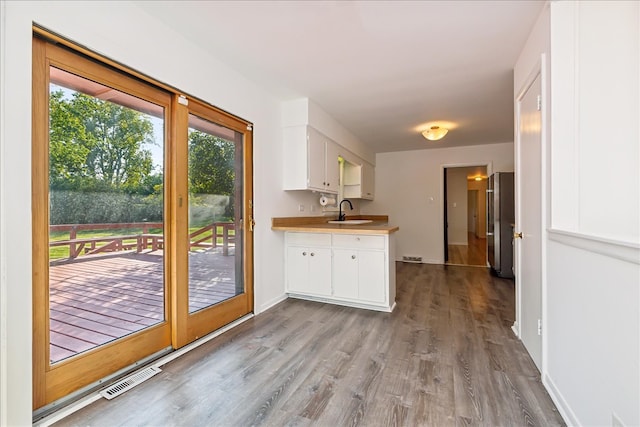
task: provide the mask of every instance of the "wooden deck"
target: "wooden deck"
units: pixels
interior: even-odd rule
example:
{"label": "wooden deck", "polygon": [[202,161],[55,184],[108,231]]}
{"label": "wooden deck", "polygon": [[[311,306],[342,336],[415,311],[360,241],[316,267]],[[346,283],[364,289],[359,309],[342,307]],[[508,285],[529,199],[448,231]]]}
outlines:
{"label": "wooden deck", "polygon": [[[161,322],[164,318],[163,274],[164,268],[162,251],[133,253],[120,252],[115,254],[84,257],[66,262],[52,263],[50,270],[50,358],[53,363]],[[232,246],[229,256],[224,256],[221,248],[208,249],[190,253],[189,311],[193,312],[235,296],[234,253]]]}

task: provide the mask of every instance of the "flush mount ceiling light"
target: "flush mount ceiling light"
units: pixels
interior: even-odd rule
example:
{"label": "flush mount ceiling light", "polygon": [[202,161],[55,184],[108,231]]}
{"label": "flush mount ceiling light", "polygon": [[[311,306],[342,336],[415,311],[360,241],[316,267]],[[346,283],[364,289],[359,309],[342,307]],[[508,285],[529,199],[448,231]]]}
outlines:
{"label": "flush mount ceiling light", "polygon": [[422,132],[422,135],[427,139],[432,141],[436,141],[441,139],[447,134],[448,130],[448,129],[443,127],[437,126],[431,126],[430,128]]}

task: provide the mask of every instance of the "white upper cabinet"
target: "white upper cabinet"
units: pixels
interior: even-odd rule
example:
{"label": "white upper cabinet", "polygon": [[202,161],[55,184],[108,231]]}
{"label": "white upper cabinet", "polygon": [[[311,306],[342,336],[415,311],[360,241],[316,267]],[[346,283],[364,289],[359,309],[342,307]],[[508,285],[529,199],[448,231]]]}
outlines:
{"label": "white upper cabinet", "polygon": [[355,198],[373,200],[375,191],[375,175],[374,166],[361,160],[359,165],[349,162],[345,162],[343,178],[344,178],[344,198]]}
{"label": "white upper cabinet", "polygon": [[327,139],[325,144],[326,148],[325,163],[325,169],[326,187],[329,192],[337,194],[338,190],[340,177],[339,170],[339,163],[338,159],[341,154],[341,147],[333,141]]}
{"label": "white upper cabinet", "polygon": [[[340,190],[340,185],[348,185],[352,187],[344,187],[342,197],[347,197],[374,200],[374,165],[370,162],[374,162],[375,154],[370,152],[358,139],[309,98],[302,98],[282,102],[282,122],[284,138],[283,149],[283,190],[308,190],[337,195]],[[342,157],[345,162],[345,172],[349,173],[347,165],[358,166],[357,175],[351,183],[340,182],[341,172],[337,157]],[[358,151],[359,155],[354,154],[347,146]]]}
{"label": "white upper cabinet", "polygon": [[362,166],[362,183],[361,192],[362,198],[370,200],[374,200],[375,190],[375,170],[374,166],[368,163],[364,162]]}
{"label": "white upper cabinet", "polygon": [[326,193],[337,194],[339,186],[339,166],[340,146],[310,126],[294,126],[284,128],[284,151],[283,155],[284,163],[284,190],[313,190]]}

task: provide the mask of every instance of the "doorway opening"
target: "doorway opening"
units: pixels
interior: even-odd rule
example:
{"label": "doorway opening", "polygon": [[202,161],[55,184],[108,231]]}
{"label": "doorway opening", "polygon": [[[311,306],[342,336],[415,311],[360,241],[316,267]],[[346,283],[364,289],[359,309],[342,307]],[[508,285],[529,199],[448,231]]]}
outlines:
{"label": "doorway opening", "polygon": [[444,185],[444,253],[445,264],[487,267],[486,236],[486,199],[487,177],[487,165],[478,165],[476,166],[445,167],[443,179]]}

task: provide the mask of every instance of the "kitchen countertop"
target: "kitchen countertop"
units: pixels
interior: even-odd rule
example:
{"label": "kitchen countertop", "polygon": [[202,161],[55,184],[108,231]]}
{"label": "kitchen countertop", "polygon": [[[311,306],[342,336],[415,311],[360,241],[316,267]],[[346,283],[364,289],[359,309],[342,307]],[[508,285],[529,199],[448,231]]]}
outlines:
{"label": "kitchen countertop", "polygon": [[356,234],[391,234],[399,230],[398,226],[388,225],[388,216],[378,215],[358,215],[356,216],[348,216],[347,219],[370,219],[374,222],[362,224],[330,224],[327,221],[336,219],[328,217],[292,217],[272,218],[272,230],[283,231],[310,232],[335,233]]}

